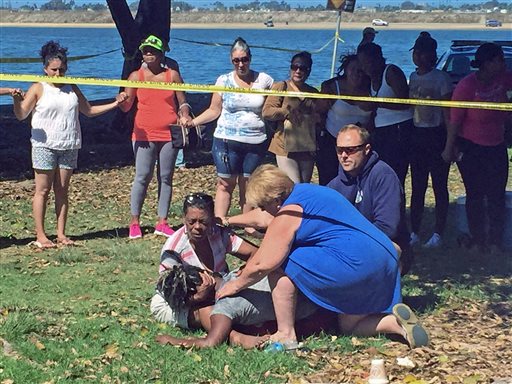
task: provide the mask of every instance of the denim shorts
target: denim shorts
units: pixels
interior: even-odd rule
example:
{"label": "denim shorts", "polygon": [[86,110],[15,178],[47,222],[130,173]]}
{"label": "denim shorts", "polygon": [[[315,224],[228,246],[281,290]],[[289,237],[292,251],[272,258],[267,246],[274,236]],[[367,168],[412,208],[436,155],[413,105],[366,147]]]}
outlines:
{"label": "denim shorts", "polygon": [[78,149],[58,150],[42,147],[32,147],[32,165],[34,169],[43,170],[52,170],[57,168],[62,169],[73,169],[77,168]]}
{"label": "denim shorts", "polygon": [[240,175],[248,178],[254,170],[261,164],[264,158],[266,149],[266,141],[259,144],[254,144],[242,143],[237,141],[224,139],[213,138],[212,153],[218,176],[224,178],[228,178]]}

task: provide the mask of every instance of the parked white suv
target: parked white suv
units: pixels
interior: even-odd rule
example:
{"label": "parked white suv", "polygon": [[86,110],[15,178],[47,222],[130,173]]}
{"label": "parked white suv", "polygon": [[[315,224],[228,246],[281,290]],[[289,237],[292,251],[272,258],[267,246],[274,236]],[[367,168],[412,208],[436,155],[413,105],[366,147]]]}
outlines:
{"label": "parked white suv", "polygon": [[512,41],[493,41],[471,40],[452,40],[452,46],[438,59],[437,68],[447,72],[451,77],[454,86],[464,77],[477,69],[470,66],[470,62],[473,60],[478,47],[484,43],[491,42],[499,45],[503,48],[507,68],[512,71]]}

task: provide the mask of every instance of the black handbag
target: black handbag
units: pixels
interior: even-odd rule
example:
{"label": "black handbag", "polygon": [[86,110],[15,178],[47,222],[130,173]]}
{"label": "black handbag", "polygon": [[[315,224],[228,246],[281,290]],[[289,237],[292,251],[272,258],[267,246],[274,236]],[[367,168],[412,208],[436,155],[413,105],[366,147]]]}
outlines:
{"label": "black handbag", "polygon": [[[188,129],[179,124],[170,124],[171,135],[171,139],[173,148],[179,149],[188,148],[190,147],[189,133],[189,129]],[[195,129],[196,133],[197,139],[195,147],[200,148],[202,145],[202,126],[197,126],[191,129]]]}

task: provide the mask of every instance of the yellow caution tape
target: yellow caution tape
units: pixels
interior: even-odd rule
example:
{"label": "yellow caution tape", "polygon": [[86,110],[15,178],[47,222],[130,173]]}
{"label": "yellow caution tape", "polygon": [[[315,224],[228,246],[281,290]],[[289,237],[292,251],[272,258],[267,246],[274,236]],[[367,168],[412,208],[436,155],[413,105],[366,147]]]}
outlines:
{"label": "yellow caution tape", "polygon": [[134,81],[115,79],[106,79],[75,77],[53,77],[33,75],[4,74],[0,73],[0,81],[29,82],[43,82],[69,84],[96,86],[103,86],[133,88],[141,88],[182,91],[186,92],[229,93],[257,94],[267,96],[300,97],[304,98],[325,99],[337,99],[368,102],[448,107],[453,108],[484,109],[489,110],[508,111],[512,111],[512,103],[457,101],[422,99],[407,99],[340,95],[289,91],[283,91],[259,89],[226,87],[211,85],[154,82],[144,81]]}

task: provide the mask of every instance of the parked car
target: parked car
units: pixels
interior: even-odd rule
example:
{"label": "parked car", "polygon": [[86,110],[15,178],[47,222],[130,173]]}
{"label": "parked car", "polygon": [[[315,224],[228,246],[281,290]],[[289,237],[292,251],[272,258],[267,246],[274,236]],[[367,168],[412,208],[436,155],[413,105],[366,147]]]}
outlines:
{"label": "parked car", "polygon": [[486,20],[485,25],[487,27],[500,27],[502,26],[502,22],[498,20],[494,19],[488,19],[490,20]]}
{"label": "parked car", "polygon": [[388,26],[389,24],[388,22],[381,19],[373,19],[372,21],[372,25],[375,26]]}
{"label": "parked car", "polygon": [[506,65],[509,70],[512,70],[512,41],[493,41],[471,40],[452,40],[451,47],[438,59],[437,68],[447,72],[451,76],[454,87],[463,77],[477,70],[469,65],[474,58],[476,51],[480,45],[487,42],[491,42],[500,45],[504,52]]}

